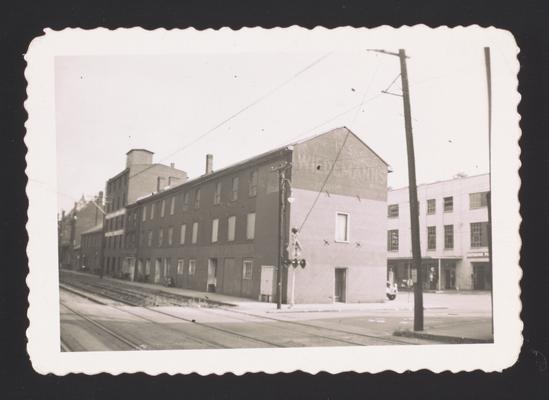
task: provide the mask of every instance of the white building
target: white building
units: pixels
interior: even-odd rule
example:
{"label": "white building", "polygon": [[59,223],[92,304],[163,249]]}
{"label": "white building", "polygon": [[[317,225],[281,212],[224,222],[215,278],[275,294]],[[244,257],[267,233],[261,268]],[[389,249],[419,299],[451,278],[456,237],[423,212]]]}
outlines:
{"label": "white building", "polygon": [[[422,263],[425,269],[423,285],[425,289],[441,290],[450,289],[464,290],[471,289],[485,290],[491,288],[491,272],[489,264],[488,241],[488,211],[487,206],[489,187],[489,174],[467,177],[459,177],[450,180],[418,185],[419,217]],[[388,191],[387,247],[388,251],[388,281],[399,283],[399,287],[405,287],[415,279],[415,272],[411,267],[412,262],[409,193],[407,187]]]}

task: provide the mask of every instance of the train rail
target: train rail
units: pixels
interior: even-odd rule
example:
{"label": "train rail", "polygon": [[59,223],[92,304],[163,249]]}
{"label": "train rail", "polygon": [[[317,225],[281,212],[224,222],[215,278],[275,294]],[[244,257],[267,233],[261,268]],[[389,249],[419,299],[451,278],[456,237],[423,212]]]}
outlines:
{"label": "train rail", "polygon": [[[137,350],[145,350],[142,346],[115,332],[103,324],[98,322],[79,312],[70,307],[65,303],[61,301],[61,306],[68,310],[71,314],[75,315],[79,318],[91,324],[103,332],[129,347],[130,349]],[[71,347],[61,338],[61,347],[63,351],[63,347],[69,351],[71,351]]]}

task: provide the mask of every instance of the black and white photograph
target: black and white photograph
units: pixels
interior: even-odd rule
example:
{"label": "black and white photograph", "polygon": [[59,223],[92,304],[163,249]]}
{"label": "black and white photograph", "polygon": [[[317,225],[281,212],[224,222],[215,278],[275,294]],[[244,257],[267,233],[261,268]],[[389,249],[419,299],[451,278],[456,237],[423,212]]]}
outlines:
{"label": "black and white photograph", "polygon": [[211,31],[79,30],[49,31],[32,43],[27,54],[28,101],[27,145],[29,213],[29,353],[36,369],[43,372],[243,373],[250,371],[369,371],[429,368],[434,371],[499,370],[514,363],[521,345],[518,251],[520,247],[517,191],[519,186],[518,48],[511,34],[498,29],[476,27],[431,29],[424,27],[360,29],[252,29]]}

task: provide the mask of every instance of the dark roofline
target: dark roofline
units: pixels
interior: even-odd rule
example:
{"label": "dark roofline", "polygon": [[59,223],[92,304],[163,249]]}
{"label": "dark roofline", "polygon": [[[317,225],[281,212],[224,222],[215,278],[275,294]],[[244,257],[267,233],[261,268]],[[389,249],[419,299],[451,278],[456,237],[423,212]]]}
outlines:
{"label": "dark roofline", "polygon": [[[289,143],[288,144],[243,160],[207,175],[202,175],[178,185],[164,191],[153,193],[148,196],[138,200],[132,204],[137,204],[154,199],[170,194],[176,190],[181,190],[184,186],[187,187],[192,186],[237,170],[242,167],[251,165],[271,158],[275,156],[281,156],[287,151],[291,151],[292,147],[299,144],[333,132],[339,129],[345,129],[356,138],[388,167],[390,165],[367,145],[364,141],[348,128],[343,126],[323,132]],[[129,204],[128,206],[133,206]]]}
{"label": "dark roofline", "polygon": [[140,148],[133,148],[129,150],[126,154],[127,155],[132,152],[135,151],[142,151],[147,152],[151,154],[153,154],[155,153],[151,151],[146,149]]}

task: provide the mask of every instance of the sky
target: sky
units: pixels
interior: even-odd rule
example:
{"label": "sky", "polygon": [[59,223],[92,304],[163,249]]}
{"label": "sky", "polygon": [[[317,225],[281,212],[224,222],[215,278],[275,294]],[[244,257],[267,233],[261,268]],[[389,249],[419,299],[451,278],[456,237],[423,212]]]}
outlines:
{"label": "sky", "polygon": [[[400,67],[397,57],[366,51],[322,51],[309,52],[215,53],[189,53],[157,55],[56,56],[55,61],[55,92],[58,187],[58,208],[67,210],[83,195],[89,197],[104,189],[106,180],[125,169],[125,153],[132,148],[145,148],[154,152],[154,162],[174,164],[192,178],[204,173],[205,154],[213,153],[215,170],[276,147],[345,125],[361,138],[392,167],[388,183],[393,188],[407,186],[408,178],[402,97],[380,93],[394,83],[388,91],[401,94]],[[418,184],[453,178],[457,173],[474,175],[488,172],[487,94],[483,47],[463,41],[446,46],[430,46],[423,44],[407,47],[417,179]],[[513,75],[510,56],[495,46],[492,52],[494,103],[494,128],[503,127],[506,120],[498,107],[499,91],[510,90],[509,77]]]}

